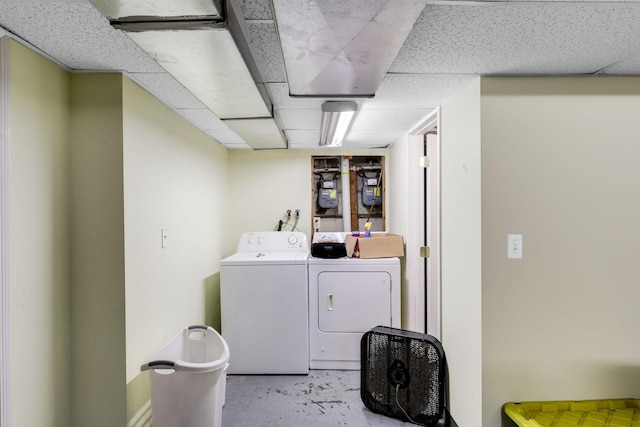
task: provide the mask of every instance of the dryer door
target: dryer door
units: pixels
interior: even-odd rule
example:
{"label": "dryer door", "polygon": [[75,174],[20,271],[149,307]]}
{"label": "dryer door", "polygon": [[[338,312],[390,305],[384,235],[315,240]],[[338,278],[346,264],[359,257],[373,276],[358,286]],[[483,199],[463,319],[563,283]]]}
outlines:
{"label": "dryer door", "polygon": [[378,325],[391,325],[391,278],[388,272],[382,271],[344,271],[340,272],[321,272],[318,277],[318,325],[321,332],[354,333],[365,332]]}

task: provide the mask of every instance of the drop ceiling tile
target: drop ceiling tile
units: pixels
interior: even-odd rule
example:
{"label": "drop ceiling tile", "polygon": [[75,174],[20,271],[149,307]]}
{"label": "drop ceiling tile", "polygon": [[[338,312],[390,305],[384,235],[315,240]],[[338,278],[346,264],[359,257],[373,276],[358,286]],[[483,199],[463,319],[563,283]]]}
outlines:
{"label": "drop ceiling tile", "polygon": [[319,145],[320,135],[319,130],[284,130],[290,147],[296,147],[305,146],[318,147]]}
{"label": "drop ceiling tile", "polygon": [[428,5],[424,10],[391,67],[389,71],[400,73],[438,73],[513,74],[576,74],[593,73],[623,57],[637,51],[640,45],[637,35],[640,31],[640,8],[638,4],[624,3],[592,3],[576,2],[560,3],[552,2],[535,4],[503,2],[484,4]]}
{"label": "drop ceiling tile", "polygon": [[205,133],[212,137],[222,144],[226,146],[236,146],[234,147],[244,146],[248,148],[252,148],[242,139],[236,133],[229,129],[205,129]]}
{"label": "drop ceiling tile", "polygon": [[228,127],[212,112],[208,109],[204,108],[198,109],[178,109],[177,111],[184,117],[192,123],[201,129],[228,129]]}
{"label": "drop ceiling tile", "polygon": [[209,1],[205,2],[198,0],[183,0],[179,2],[171,1],[156,1],[120,0],[116,1],[110,0],[90,0],[104,15],[110,18],[116,18],[136,16],[170,17],[193,16],[198,16],[205,15],[218,17],[221,16],[221,12],[216,6],[215,2]]}
{"label": "drop ceiling tile", "polygon": [[270,113],[253,80],[229,31],[213,29],[197,30],[149,31],[126,33],[153,57],[171,74],[187,88],[198,96],[201,101],[221,118],[267,117]]}
{"label": "drop ceiling tile", "polygon": [[429,109],[403,109],[381,110],[366,110],[362,109],[357,115],[351,129],[351,132],[370,130],[402,130],[407,131],[413,128],[416,124],[422,120],[433,110]]}
{"label": "drop ceiling tile", "polygon": [[472,74],[433,75],[427,74],[388,74],[383,81],[374,98],[367,99],[363,102],[362,109],[412,109],[437,108],[445,99],[468,85],[477,76]]}
{"label": "drop ceiling tile", "polygon": [[71,70],[84,70],[115,71],[126,70],[132,72],[163,72],[162,68],[147,55],[132,41],[122,33],[112,28],[106,18],[93,6],[86,2],[25,2],[18,0],[2,0],[0,4],[0,24],[23,39],[27,40],[34,46],[47,54]]}
{"label": "drop ceiling tile", "polygon": [[321,109],[308,110],[277,110],[284,128],[288,130],[309,130],[307,129],[315,130],[316,134],[319,131],[321,123],[321,118],[322,114]]}
{"label": "drop ceiling tile", "polygon": [[250,150],[253,148],[246,144],[226,144],[225,147],[232,150]]}
{"label": "drop ceiling tile", "polygon": [[243,12],[244,18],[247,20],[272,20],[273,18],[270,1],[268,0],[241,0],[241,8]]}
{"label": "drop ceiling tile", "polygon": [[129,76],[141,86],[167,104],[173,108],[205,108],[204,104],[200,101],[171,75],[165,72],[163,73],[130,73]]}
{"label": "drop ceiling tile", "polygon": [[624,59],[609,66],[600,71],[601,74],[624,75],[640,75],[640,56],[637,56],[626,59]]}
{"label": "drop ceiling tile", "polygon": [[254,22],[248,21],[247,25],[250,37],[250,42],[255,54],[255,59],[265,82],[286,82],[286,77],[283,59],[278,39],[276,33],[275,24],[272,22]]}
{"label": "drop ceiling tile", "polygon": [[224,120],[224,123],[254,149],[274,149],[287,147],[286,143],[276,124],[274,119],[269,118],[261,119]]}
{"label": "drop ceiling tile", "polygon": [[343,147],[374,148],[383,148],[393,144],[401,139],[404,135],[408,133],[409,129],[405,130],[351,130],[343,143]]}

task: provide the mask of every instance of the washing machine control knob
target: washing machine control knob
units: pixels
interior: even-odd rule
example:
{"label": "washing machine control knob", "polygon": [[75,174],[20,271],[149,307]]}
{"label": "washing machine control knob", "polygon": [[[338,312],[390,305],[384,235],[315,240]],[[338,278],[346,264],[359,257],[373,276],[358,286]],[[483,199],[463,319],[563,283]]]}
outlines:
{"label": "washing machine control knob", "polygon": [[295,245],[298,241],[298,237],[294,235],[292,235],[288,237],[288,243],[292,245]]}

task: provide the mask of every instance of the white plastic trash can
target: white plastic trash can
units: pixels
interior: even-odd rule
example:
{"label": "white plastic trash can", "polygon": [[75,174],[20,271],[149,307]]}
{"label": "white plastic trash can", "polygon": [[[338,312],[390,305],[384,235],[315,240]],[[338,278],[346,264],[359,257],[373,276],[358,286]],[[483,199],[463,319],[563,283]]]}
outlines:
{"label": "white plastic trash can", "polygon": [[226,388],[226,372],[230,355],[228,345],[219,333],[211,327],[196,325],[187,328],[173,338],[141,367],[141,371],[150,370],[150,380],[152,422],[154,427],[220,427]]}

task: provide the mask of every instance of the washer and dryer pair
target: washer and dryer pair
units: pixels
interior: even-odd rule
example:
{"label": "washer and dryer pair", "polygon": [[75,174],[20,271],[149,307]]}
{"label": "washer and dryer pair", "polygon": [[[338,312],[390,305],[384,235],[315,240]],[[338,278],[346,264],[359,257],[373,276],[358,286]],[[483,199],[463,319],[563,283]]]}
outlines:
{"label": "washer and dryer pair", "polygon": [[237,252],[221,261],[221,317],[222,335],[229,345],[231,356],[228,374],[307,374],[310,369],[360,369],[360,339],[363,333],[378,325],[400,327],[400,266],[398,258],[363,259],[346,258],[328,259],[310,257],[309,244],[305,234],[300,232],[258,232],[242,234]]}

